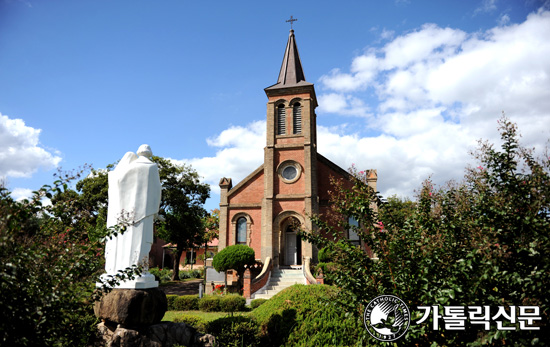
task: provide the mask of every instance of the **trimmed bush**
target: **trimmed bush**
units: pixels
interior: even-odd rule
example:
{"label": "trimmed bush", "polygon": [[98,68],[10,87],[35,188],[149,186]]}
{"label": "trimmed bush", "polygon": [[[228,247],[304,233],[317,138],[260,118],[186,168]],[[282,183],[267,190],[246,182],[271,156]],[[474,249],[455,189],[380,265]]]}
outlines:
{"label": "trimmed bush", "polygon": [[179,296],[174,300],[173,304],[174,310],[179,311],[199,310],[199,300],[198,295],[182,295],[184,296]]}
{"label": "trimmed bush", "polygon": [[239,271],[244,268],[245,264],[250,266],[255,263],[255,255],[254,251],[251,247],[244,245],[233,245],[225,248],[217,254],[213,259],[213,266],[218,272],[222,271],[226,271],[232,269]]}
{"label": "trimmed bush", "polygon": [[351,315],[346,317],[343,309],[330,304],[340,292],[334,287],[323,285],[295,285],[282,291],[253,311],[251,315],[258,324],[262,334],[262,346],[278,346],[282,345],[303,346],[320,345],[341,345],[352,346],[364,344],[361,339],[366,335],[361,322]]}
{"label": "trimmed bush", "polygon": [[203,296],[203,298],[199,300],[198,307],[199,305],[199,310],[206,312],[219,312],[220,310],[220,296],[212,295],[205,295],[207,296]]}
{"label": "trimmed bush", "polygon": [[176,310],[174,305],[174,301],[175,301],[177,297],[178,299],[178,295],[166,295],[167,301],[167,310],[169,311]]}
{"label": "trimmed bush", "polygon": [[239,295],[228,295],[221,297],[219,305],[220,305],[220,311],[227,312],[231,312],[244,311],[246,308],[246,299],[243,297]]}
{"label": "trimmed bush", "polygon": [[206,332],[208,323],[207,321],[199,317],[194,316],[186,314],[183,314],[178,316],[172,321],[175,323],[184,323],[193,327],[199,331],[203,333]]}
{"label": "trimmed bush", "polygon": [[217,341],[220,346],[246,346],[253,347],[266,345],[261,343],[261,336],[258,324],[251,318],[246,316],[245,316],[229,316],[227,317],[219,318],[208,323],[207,328],[207,333],[214,335]]}
{"label": "trimmed bush", "polygon": [[255,299],[251,301],[250,306],[253,310],[254,309],[258,307],[262,304],[269,300],[268,299],[258,298],[260,299]]}

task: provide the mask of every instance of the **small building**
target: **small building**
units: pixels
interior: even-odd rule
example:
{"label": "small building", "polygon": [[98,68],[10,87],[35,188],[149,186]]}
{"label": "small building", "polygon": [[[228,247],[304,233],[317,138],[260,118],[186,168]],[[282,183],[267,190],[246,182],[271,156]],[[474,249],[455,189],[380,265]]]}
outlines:
{"label": "small building", "polygon": [[[293,30],[291,30],[289,36],[278,78],[277,83],[264,89],[268,99],[267,106],[267,120],[266,143],[264,150],[264,163],[240,182],[234,186],[231,178],[221,178],[219,249],[236,244],[246,244],[254,249],[258,260],[272,259],[273,266],[284,266],[301,265],[303,257],[309,257],[315,260],[318,252],[313,245],[300,239],[297,234],[296,225],[301,226],[308,230],[312,230],[312,223],[308,216],[326,211],[328,207],[330,184],[330,177],[349,179],[348,172],[317,152],[317,138],[315,109],[318,105],[313,84],[306,81]],[[369,184],[376,190],[377,175],[376,170],[369,170]],[[353,239],[355,235],[345,235]]]}

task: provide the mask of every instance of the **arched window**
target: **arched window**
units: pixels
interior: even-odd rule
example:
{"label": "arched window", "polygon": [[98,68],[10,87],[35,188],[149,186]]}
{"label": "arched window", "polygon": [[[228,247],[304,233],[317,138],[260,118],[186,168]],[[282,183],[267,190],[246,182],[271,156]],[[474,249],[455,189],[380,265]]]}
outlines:
{"label": "arched window", "polygon": [[293,133],[296,134],[301,134],[302,130],[302,122],[301,107],[300,103],[295,103],[293,107]]}
{"label": "arched window", "polygon": [[277,135],[285,135],[286,133],[286,112],[285,108],[283,104],[280,104],[277,109]]}
{"label": "arched window", "polygon": [[246,244],[247,232],[247,219],[243,217],[240,217],[237,221],[237,230],[236,234],[237,238],[236,240],[236,244]]}

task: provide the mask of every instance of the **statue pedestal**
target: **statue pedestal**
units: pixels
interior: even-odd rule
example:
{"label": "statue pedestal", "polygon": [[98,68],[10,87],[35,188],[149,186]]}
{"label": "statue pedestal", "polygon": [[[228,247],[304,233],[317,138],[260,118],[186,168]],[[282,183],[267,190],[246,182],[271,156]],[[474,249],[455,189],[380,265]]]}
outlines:
{"label": "statue pedestal", "polygon": [[162,320],[167,309],[167,301],[165,293],[160,288],[152,288],[150,289],[114,289],[110,292],[102,297],[94,306],[94,312],[97,317],[111,324],[117,325],[119,324],[125,327],[137,327],[150,325],[158,323]]}

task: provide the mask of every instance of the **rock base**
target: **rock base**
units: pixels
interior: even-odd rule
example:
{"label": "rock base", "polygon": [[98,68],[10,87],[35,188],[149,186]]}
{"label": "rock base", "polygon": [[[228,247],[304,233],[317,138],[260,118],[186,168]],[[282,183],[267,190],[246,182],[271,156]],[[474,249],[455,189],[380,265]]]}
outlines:
{"label": "rock base", "polygon": [[94,306],[94,311],[96,316],[104,321],[110,326],[115,326],[119,325],[126,328],[140,328],[159,323],[162,319],[167,309],[167,301],[165,293],[160,288],[152,288],[148,289],[115,289],[102,297],[100,301],[96,302]]}
{"label": "rock base", "polygon": [[213,347],[215,344],[215,339],[212,335],[206,334],[206,335],[198,333],[195,328],[182,323],[162,322],[164,323],[157,324],[138,330],[130,329],[119,326],[115,328],[111,327],[104,323],[100,323],[98,326],[99,333],[102,339],[102,344],[108,347],[122,347],[126,346],[139,347],[169,347],[175,345],[182,345],[190,347]]}

